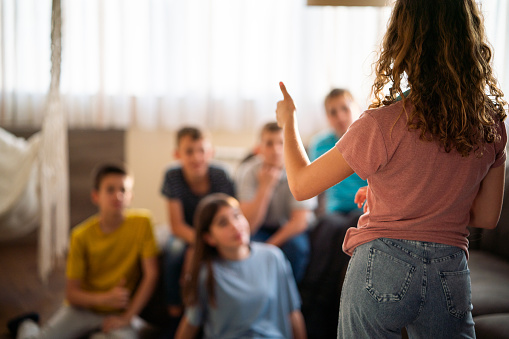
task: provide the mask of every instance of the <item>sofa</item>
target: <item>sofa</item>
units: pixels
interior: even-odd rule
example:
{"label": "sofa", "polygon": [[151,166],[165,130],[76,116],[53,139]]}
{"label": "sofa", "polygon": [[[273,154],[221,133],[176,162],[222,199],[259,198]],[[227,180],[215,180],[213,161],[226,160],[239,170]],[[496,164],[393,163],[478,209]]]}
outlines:
{"label": "sofa", "polygon": [[469,237],[470,245],[469,267],[471,274],[472,301],[473,307],[472,313],[474,318],[477,339],[509,339],[509,171],[507,171],[504,204],[498,225],[494,230],[472,229]]}

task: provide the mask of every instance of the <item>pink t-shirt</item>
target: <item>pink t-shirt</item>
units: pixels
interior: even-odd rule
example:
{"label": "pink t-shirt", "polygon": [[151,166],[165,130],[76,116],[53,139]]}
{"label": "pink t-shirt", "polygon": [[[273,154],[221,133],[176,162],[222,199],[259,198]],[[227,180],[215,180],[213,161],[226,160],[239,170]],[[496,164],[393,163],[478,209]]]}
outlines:
{"label": "pink t-shirt", "polygon": [[[406,125],[406,116],[401,101],[392,105],[364,112],[358,120],[354,122],[336,146],[352,169],[363,179],[367,179],[369,187],[367,198],[369,211],[360,217],[357,228],[353,227],[348,230],[343,245],[343,250],[351,256],[355,247],[381,237],[441,243],[460,247],[468,254],[468,235],[469,211],[483,179],[491,168],[503,165],[506,159],[505,147],[507,138],[504,122],[499,123],[501,142],[486,144],[483,156],[479,158],[472,154],[464,158],[455,150],[447,153],[435,142],[423,141],[419,139],[419,131],[413,130],[409,131]],[[411,104],[407,101],[406,109],[410,112]]]}

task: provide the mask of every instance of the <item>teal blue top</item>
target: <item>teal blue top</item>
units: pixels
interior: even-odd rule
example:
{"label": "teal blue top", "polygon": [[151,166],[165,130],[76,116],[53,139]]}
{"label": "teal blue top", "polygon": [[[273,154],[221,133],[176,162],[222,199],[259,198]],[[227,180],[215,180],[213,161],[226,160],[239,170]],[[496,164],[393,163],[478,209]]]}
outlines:
{"label": "teal blue top", "polygon": [[[331,213],[335,212],[348,213],[359,209],[354,202],[354,198],[356,193],[360,187],[367,186],[367,181],[361,179],[357,174],[353,173],[353,174],[341,182],[330,188],[326,192],[326,212]],[[308,150],[310,160],[313,161],[329,150],[334,147],[339,139],[334,132],[330,131],[317,134],[313,137],[310,143]]]}

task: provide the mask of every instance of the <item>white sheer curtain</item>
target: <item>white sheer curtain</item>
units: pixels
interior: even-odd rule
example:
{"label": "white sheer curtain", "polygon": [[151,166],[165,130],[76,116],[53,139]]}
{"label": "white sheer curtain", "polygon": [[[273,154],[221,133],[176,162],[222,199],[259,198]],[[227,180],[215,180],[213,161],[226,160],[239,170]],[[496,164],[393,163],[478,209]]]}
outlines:
{"label": "white sheer curtain", "polygon": [[[390,12],[390,8],[338,7],[307,7],[304,0],[79,0],[63,0],[63,47],[61,88],[70,126],[104,128],[138,126],[144,128],[176,129],[184,124],[195,124],[215,131],[256,129],[262,123],[274,117],[275,102],[281,98],[277,83],[283,80],[298,104],[300,123],[304,134],[311,134],[325,126],[322,108],[323,96],[333,87],[347,87],[352,91],[363,108],[367,107],[372,80],[371,69]],[[1,85],[0,124],[40,124],[43,99],[49,84],[49,44],[50,0],[0,0],[2,15]],[[509,6],[506,0],[485,0],[483,6],[489,38],[495,50],[495,69],[505,93],[509,94]]]}
{"label": "white sheer curtain", "polygon": [[0,0],[0,126],[32,126],[38,128],[42,125],[47,93],[49,88],[51,63],[50,56],[51,0]]}
{"label": "white sheer curtain", "polygon": [[389,10],[376,8],[321,8],[305,6],[305,1],[285,0],[201,0],[173,1],[163,0],[143,1],[113,0],[107,1],[74,0],[66,2],[65,25],[66,30],[62,89],[69,103],[69,124],[123,127],[133,123],[146,128],[176,128],[183,124],[195,124],[215,130],[240,130],[252,128],[274,117],[275,103],[279,97],[278,81],[284,80],[303,112],[303,127],[309,131],[317,130],[322,122],[321,104],[323,97],[332,86],[343,86],[351,88],[361,101],[365,101],[369,84],[366,77],[370,72],[373,54],[388,17]]}

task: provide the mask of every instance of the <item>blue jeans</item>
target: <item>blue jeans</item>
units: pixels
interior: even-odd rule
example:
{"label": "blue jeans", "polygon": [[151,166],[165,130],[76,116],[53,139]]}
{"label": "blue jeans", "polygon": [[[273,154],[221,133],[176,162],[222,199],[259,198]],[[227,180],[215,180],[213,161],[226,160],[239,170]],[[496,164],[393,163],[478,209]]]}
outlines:
{"label": "blue jeans", "polygon": [[457,247],[435,243],[381,238],[357,247],[350,260],[342,290],[338,326],[338,338],[401,338],[401,328],[406,327],[409,338],[475,338],[474,325],[471,312],[472,308],[471,300],[470,275],[464,251]]}
{"label": "blue jeans", "polygon": [[187,248],[187,243],[181,239],[172,235],[170,235],[163,252],[163,259],[162,276],[164,284],[165,301],[167,305],[181,305],[182,303],[180,280],[184,258]]}
{"label": "blue jeans", "polygon": [[[309,261],[310,251],[310,246],[308,232],[304,232],[287,240],[280,248],[286,256],[290,263],[296,282],[299,283],[302,279],[306,270]],[[278,229],[267,228],[261,227],[251,238],[252,241],[263,242],[267,241]]]}

